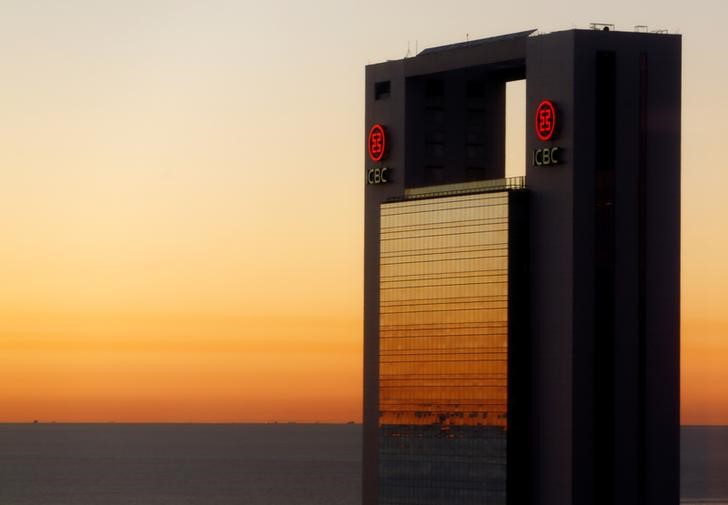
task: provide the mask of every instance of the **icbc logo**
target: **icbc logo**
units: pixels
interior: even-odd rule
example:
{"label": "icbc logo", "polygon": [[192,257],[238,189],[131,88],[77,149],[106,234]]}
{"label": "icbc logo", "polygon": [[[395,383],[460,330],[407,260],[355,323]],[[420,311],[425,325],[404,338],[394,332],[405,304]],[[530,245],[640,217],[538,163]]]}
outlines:
{"label": "icbc logo", "polygon": [[379,124],[374,124],[370,129],[368,137],[368,153],[371,160],[377,162],[383,159],[385,155],[387,146],[387,140],[385,131],[383,126]]}
{"label": "icbc logo", "polygon": [[552,102],[548,100],[543,100],[536,109],[535,123],[535,127],[538,138],[543,141],[547,141],[551,139],[554,133],[556,126],[556,113],[555,108]]}

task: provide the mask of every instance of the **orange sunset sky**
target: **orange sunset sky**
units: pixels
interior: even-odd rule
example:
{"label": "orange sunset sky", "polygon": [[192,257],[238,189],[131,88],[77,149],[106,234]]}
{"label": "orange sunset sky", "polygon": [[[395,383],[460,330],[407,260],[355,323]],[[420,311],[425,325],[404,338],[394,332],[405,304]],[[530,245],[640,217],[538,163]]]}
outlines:
{"label": "orange sunset sky", "polygon": [[[683,34],[683,115],[682,420],[688,424],[728,424],[728,166],[724,152],[728,103],[728,63],[724,30],[728,4],[721,0],[683,3],[656,1],[510,1],[507,10],[493,11],[488,2],[380,1],[263,2],[162,0],[4,2],[0,18],[0,181],[0,421],[141,422],[361,421],[364,65],[402,57],[418,48],[534,28],[549,31],[588,26],[589,21],[610,22],[625,30],[641,23]],[[523,173],[524,85],[509,88],[509,174]]]}

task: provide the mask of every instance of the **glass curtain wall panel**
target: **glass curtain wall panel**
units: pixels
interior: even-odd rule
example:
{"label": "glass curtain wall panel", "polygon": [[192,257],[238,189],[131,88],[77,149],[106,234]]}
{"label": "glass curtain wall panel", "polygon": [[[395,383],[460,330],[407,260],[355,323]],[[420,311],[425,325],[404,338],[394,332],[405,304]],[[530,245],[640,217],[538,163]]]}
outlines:
{"label": "glass curtain wall panel", "polygon": [[509,192],[498,192],[386,203],[381,205],[380,257],[379,458],[380,505],[449,505],[453,504],[504,505],[506,501],[506,450],[508,375],[508,290]]}

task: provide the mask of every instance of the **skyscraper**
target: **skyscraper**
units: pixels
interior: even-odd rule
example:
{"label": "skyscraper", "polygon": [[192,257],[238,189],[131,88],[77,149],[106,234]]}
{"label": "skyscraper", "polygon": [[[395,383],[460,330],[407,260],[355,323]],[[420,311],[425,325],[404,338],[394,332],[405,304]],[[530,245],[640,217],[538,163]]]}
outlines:
{"label": "skyscraper", "polygon": [[[365,255],[364,504],[677,504],[679,492],[679,449],[680,36],[585,29],[545,34],[530,31],[429,49],[411,58],[366,67]],[[505,83],[526,78],[527,165],[525,177],[505,179]]]}

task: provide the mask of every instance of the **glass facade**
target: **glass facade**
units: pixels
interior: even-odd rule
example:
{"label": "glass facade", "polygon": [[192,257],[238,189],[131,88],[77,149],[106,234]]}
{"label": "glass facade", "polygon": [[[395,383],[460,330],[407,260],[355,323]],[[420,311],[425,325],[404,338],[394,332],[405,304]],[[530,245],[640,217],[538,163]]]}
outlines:
{"label": "glass facade", "polygon": [[379,437],[379,505],[449,505],[453,504],[504,505],[506,501],[506,445],[508,386],[508,306],[509,194],[505,191],[381,204],[380,240]]}

